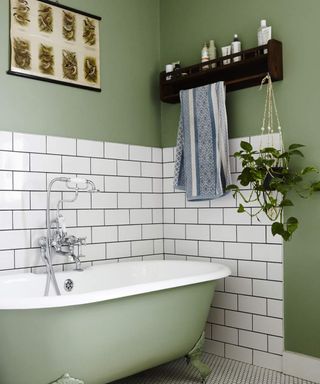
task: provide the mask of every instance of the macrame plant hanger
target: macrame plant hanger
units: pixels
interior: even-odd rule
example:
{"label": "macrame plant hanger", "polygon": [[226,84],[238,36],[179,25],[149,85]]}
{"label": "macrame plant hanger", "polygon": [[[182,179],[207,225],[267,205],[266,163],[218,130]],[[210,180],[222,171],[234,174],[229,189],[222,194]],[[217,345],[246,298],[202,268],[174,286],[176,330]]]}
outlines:
{"label": "macrame plant hanger", "polygon": [[[267,83],[267,88],[264,112],[261,130],[260,139],[260,155],[265,158],[272,157],[270,154],[261,152],[264,148],[268,147],[272,147],[284,152],[284,148],[282,130],[276,104],[272,80],[269,72],[263,79],[261,83],[260,90],[261,90],[264,84]],[[272,199],[278,200],[278,192],[274,195],[273,191],[264,191],[263,195],[265,203]],[[265,212],[270,219],[276,220],[279,215],[280,211],[274,208],[272,208]],[[287,167],[288,165],[286,159],[282,158],[278,160],[277,167]],[[277,124],[277,128],[275,128],[275,119]],[[276,140],[276,133],[278,133],[278,139]]]}
{"label": "macrame plant hanger", "polygon": [[[269,72],[263,79],[261,83],[260,90],[261,90],[264,84],[267,83],[267,90],[262,124],[260,138],[260,150],[266,147],[275,147],[275,133],[279,133],[279,145],[278,149],[284,152],[284,148],[282,130],[279,117],[275,99],[272,80]],[[275,130],[275,120],[276,119],[277,127]]]}

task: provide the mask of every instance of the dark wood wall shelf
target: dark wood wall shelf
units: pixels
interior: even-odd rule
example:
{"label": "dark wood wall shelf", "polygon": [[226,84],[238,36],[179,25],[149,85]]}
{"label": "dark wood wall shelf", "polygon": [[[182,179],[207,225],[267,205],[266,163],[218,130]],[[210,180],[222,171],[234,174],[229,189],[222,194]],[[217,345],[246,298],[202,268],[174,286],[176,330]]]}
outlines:
{"label": "dark wood wall shelf", "polygon": [[[170,72],[171,78],[167,80],[168,74],[161,72],[160,77],[160,98],[163,102],[170,103],[180,103],[179,94],[180,90],[189,89],[209,84],[220,81],[224,81],[228,92],[259,85],[268,72],[273,81],[278,81],[283,79],[282,42],[272,39],[266,45],[242,51],[238,53],[216,59],[205,63],[201,63]],[[241,57],[240,61],[233,62],[234,57]],[[230,59],[231,64],[224,64],[223,61]]]}

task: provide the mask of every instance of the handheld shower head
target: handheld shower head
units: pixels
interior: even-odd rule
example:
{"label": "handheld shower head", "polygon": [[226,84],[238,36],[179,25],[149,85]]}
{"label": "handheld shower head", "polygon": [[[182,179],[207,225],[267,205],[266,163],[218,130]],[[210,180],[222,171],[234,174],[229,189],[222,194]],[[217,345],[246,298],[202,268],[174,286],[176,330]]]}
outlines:
{"label": "handheld shower head", "polygon": [[68,177],[70,178],[60,178],[55,180],[64,181],[66,184],[66,188],[73,192],[74,192],[74,196],[70,199],[62,198],[62,199],[58,201],[57,208],[57,212],[56,216],[58,219],[61,215],[60,216],[60,211],[62,208],[63,203],[71,203],[75,202],[78,198],[79,194],[79,192],[83,192],[94,193],[100,192],[96,187],[93,181],[92,181],[88,179],[76,177],[72,178]]}
{"label": "handheld shower head", "polygon": [[75,184],[86,184],[87,182],[87,180],[83,178],[73,177],[75,178],[70,178],[69,181],[70,183]]}

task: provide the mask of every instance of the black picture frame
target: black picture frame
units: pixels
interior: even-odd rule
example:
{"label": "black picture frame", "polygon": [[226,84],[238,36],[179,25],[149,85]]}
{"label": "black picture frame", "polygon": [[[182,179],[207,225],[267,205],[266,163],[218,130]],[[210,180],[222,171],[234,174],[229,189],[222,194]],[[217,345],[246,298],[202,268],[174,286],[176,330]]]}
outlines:
{"label": "black picture frame", "polygon": [[[50,83],[67,86],[75,88],[87,90],[101,93],[102,91],[101,87],[85,86],[87,85],[73,83],[66,81],[59,80],[52,78],[44,77],[40,75],[34,75],[26,73],[16,71],[12,70],[12,52],[11,23],[11,4],[13,0],[9,0],[10,5],[9,10],[9,29],[10,33],[9,44],[9,68],[6,73],[9,75],[40,81]],[[84,11],[49,0],[36,0],[36,1],[71,12],[96,20],[100,22],[102,19],[102,17],[92,14],[88,12]]]}

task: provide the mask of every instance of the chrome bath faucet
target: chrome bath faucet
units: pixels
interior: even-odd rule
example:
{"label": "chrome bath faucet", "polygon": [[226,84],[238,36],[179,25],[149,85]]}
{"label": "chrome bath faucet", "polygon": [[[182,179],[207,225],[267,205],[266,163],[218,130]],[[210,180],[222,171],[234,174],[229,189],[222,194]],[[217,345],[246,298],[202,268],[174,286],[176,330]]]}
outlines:
{"label": "chrome bath faucet", "polygon": [[[63,203],[72,203],[76,201],[79,195],[79,192],[87,192],[92,193],[99,192],[94,183],[90,180],[79,178],[60,177],[52,180],[49,184],[47,194],[47,210],[46,214],[47,220],[47,236],[39,238],[39,243],[41,250],[41,257],[45,264],[47,272],[47,282],[45,290],[45,295],[48,296],[51,280],[53,284],[56,292],[59,296],[61,294],[57,283],[52,264],[53,255],[51,250],[54,249],[55,253],[64,255],[72,258],[76,265],[75,270],[78,271],[83,271],[81,264],[80,258],[85,257],[82,253],[82,249],[86,244],[86,237],[77,237],[73,235],[68,236],[64,217],[60,211]],[[70,190],[75,193],[71,200],[62,199],[58,201],[55,218],[53,221],[54,227],[52,230],[50,213],[51,201],[51,193],[54,182],[64,182],[68,190]],[[76,248],[78,248],[78,256],[76,253]]]}

